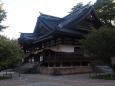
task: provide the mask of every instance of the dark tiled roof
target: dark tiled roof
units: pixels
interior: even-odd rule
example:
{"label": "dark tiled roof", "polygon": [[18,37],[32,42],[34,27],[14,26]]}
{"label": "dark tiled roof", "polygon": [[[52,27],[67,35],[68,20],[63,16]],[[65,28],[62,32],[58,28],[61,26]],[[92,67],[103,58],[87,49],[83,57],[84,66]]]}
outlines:
{"label": "dark tiled roof", "polygon": [[[70,28],[69,27],[80,22],[84,19],[90,14],[92,13],[92,14],[94,18],[97,22],[97,25],[100,27],[102,25],[95,12],[92,6],[89,5],[91,4],[88,4],[83,7],[74,11],[75,12],[71,13],[68,15],[62,18],[52,16],[44,14],[41,13],[37,20],[37,22],[33,33],[21,33],[19,40],[19,41],[27,43],[33,43],[42,41],[53,37],[53,34],[57,33],[55,32],[65,33],[73,35],[83,36],[87,34],[88,32],[89,31],[79,30],[73,30]],[[41,23],[43,27],[44,26],[48,31],[46,33],[42,34],[40,33],[41,27],[40,29],[40,25]]]}
{"label": "dark tiled roof", "polygon": [[64,17],[65,20],[57,26],[61,27],[65,27],[75,24],[73,23],[77,23],[84,19],[91,11],[92,10],[92,6],[88,5],[87,5],[83,7],[82,8],[77,10],[70,14]]}
{"label": "dark tiled roof", "polygon": [[20,41],[23,40],[23,43],[34,43],[39,41],[44,40],[48,38],[49,38],[50,35],[50,38],[53,33],[53,31],[51,31],[43,35],[39,36],[38,36],[33,33],[21,33],[20,40],[19,38]]}
{"label": "dark tiled roof", "polygon": [[59,18],[55,17],[57,18],[49,16],[48,16],[40,16],[39,19],[43,25],[47,26],[47,28],[51,29],[51,30],[56,28],[57,27],[59,23],[63,21],[63,19]]}
{"label": "dark tiled roof", "polygon": [[35,41],[33,40],[37,38],[36,37],[33,33],[21,33],[19,40],[20,41],[24,43],[26,42],[27,43]]}
{"label": "dark tiled roof", "polygon": [[53,30],[57,27],[59,23],[63,21],[63,18],[56,17],[48,15],[46,15],[42,13],[41,13],[37,20],[36,26],[34,30],[34,33],[39,33],[40,31],[39,32],[40,26],[39,27],[40,23],[47,29],[49,30]]}

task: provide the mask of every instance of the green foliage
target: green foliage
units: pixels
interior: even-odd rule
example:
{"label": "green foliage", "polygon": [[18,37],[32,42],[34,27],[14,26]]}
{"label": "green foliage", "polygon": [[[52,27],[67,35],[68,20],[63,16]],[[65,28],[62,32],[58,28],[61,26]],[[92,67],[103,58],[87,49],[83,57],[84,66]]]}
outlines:
{"label": "green foliage", "polygon": [[1,36],[0,34],[0,68],[2,69],[3,67],[3,69],[8,67],[13,66],[24,57],[24,56],[21,50],[20,49],[19,44],[18,46],[18,41],[14,39],[11,39],[11,40],[8,38],[4,36]]}
{"label": "green foliage", "polygon": [[[7,16],[5,10],[2,9],[2,6],[3,4],[0,4],[0,31],[1,31],[6,28],[7,28],[7,26],[1,25],[2,21],[4,21],[5,20]],[[1,0],[0,2],[1,3]]]}
{"label": "green foliage", "polygon": [[95,29],[87,35],[85,39],[82,40],[82,44],[84,45],[85,52],[95,59],[101,60],[105,63],[109,65],[111,64],[111,57],[114,57],[115,55],[115,29],[105,26],[101,27],[100,29],[96,30]]}
{"label": "green foliage", "polygon": [[1,76],[0,75],[0,80],[12,79],[11,78],[13,77],[7,76],[5,77]]}
{"label": "green foliage", "polygon": [[115,17],[115,4],[114,0],[97,0],[95,4],[94,3],[94,7],[100,19],[107,25],[112,25],[112,22],[111,22]]}
{"label": "green foliage", "polygon": [[80,8],[83,7],[83,3],[81,1],[80,3],[76,3],[78,4],[76,5],[72,8],[70,13],[71,13]]}
{"label": "green foliage", "polygon": [[[110,80],[115,80],[115,75],[111,76],[113,75],[100,75],[96,76],[92,76],[91,78],[95,79],[99,79]],[[112,77],[113,77],[113,78],[112,79]]]}

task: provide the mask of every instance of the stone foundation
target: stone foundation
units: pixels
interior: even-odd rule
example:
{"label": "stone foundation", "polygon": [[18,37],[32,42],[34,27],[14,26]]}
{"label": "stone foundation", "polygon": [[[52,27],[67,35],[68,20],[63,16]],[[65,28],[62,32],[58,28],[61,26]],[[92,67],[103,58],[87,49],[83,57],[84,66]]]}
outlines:
{"label": "stone foundation", "polygon": [[47,74],[60,75],[73,74],[86,73],[92,72],[93,70],[91,66],[79,66],[75,67],[41,67],[36,70],[40,73]]}

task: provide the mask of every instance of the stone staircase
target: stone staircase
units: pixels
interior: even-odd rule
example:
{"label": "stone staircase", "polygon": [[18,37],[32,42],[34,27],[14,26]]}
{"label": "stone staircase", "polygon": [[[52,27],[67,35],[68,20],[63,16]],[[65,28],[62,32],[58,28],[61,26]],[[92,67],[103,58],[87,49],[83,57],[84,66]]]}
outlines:
{"label": "stone staircase", "polygon": [[33,67],[37,64],[34,62],[30,62],[28,63],[23,63],[22,65],[15,68],[14,71],[24,73],[25,73],[32,71],[30,70],[34,68]]}
{"label": "stone staircase", "polygon": [[33,62],[28,62],[30,63],[25,63],[21,66],[19,66],[23,69],[28,68],[34,68],[32,67],[36,64]]}

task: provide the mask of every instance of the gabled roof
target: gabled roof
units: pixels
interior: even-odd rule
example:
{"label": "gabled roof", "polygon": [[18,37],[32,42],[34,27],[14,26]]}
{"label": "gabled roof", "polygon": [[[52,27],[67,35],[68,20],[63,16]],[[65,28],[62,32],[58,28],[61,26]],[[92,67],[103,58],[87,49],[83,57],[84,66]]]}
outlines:
{"label": "gabled roof", "polygon": [[88,4],[81,8],[74,11],[68,15],[64,17],[64,21],[57,26],[62,27],[66,27],[74,22],[77,23],[83,19],[91,12],[92,8],[92,6],[90,6],[89,2]]}
{"label": "gabled roof", "polygon": [[[53,29],[58,26],[59,23],[63,21],[63,18],[56,17],[48,15],[41,13],[40,12],[40,16],[39,16],[36,24],[39,22],[43,23],[41,24],[43,25],[48,29],[52,30]],[[38,27],[34,28],[37,29],[37,28]]]}
{"label": "gabled roof", "polygon": [[[96,23],[99,27],[103,25],[102,24],[96,14],[95,11],[92,6],[88,3],[88,4],[81,8],[76,10],[72,13],[71,13],[66,16],[62,18],[52,16],[41,13],[40,12],[40,16],[38,17],[36,25],[33,33],[28,34],[26,33],[21,33],[19,40],[22,42],[29,43],[33,43],[45,40],[54,36],[52,35],[58,32],[63,33],[67,33],[73,35],[83,36],[87,34],[89,32],[84,30],[79,30],[75,29],[77,30],[70,29],[70,25],[71,26],[75,24],[79,24],[78,23],[83,21],[86,17],[87,18],[88,15],[91,14]],[[47,32],[43,34],[40,33],[41,27],[42,26],[46,27],[44,28],[47,29]]]}
{"label": "gabled roof", "polygon": [[71,26],[80,22],[84,19],[90,14],[94,16],[93,17],[98,21],[95,23],[99,23],[99,26],[102,26],[102,24],[99,19],[95,12],[94,8],[89,4],[91,3],[88,3],[88,4],[79,9],[76,10],[69,14],[63,18],[65,20],[58,25],[60,28],[63,27],[67,27]]}

